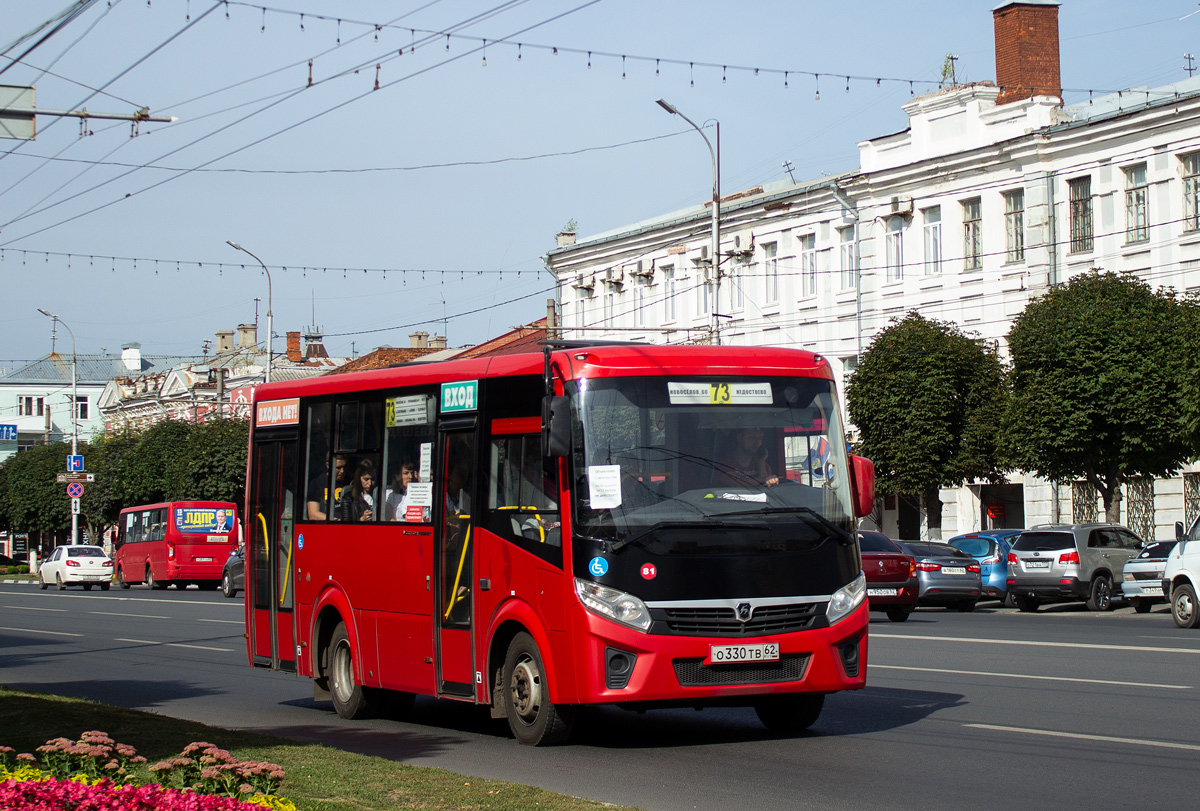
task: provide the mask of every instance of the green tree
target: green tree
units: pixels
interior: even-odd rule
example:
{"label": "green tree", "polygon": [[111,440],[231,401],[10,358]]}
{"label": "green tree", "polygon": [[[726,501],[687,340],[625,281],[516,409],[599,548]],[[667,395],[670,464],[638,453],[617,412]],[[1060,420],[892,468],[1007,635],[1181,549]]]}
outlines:
{"label": "green tree", "polygon": [[936,488],[956,486],[970,480],[1002,481],[1004,471],[996,449],[1006,393],[1005,373],[996,353],[949,323],[926,319],[914,311],[876,335],[849,383],[846,395],[849,418],[861,433],[856,452],[874,461],[880,493],[921,493],[923,511],[928,511]]}
{"label": "green tree", "polygon": [[125,457],[138,445],[136,436],[115,433],[99,435],[79,451],[85,456],[87,471],[95,475],[95,481],[87,484],[81,502],[81,516],[89,536],[94,542],[100,539],[105,527],[117,522],[120,510],[125,506],[122,467]]}
{"label": "green tree", "polygon": [[1077,276],[1031,302],[1013,324],[1008,337],[1012,359],[1012,396],[1005,419],[1006,454],[1014,465],[1053,481],[1085,479],[1099,491],[1108,521],[1120,521],[1120,485],[1131,476],[1169,476],[1195,452],[1185,433],[1185,411],[1180,381],[1187,363],[1187,337],[1192,320],[1171,291],[1152,291],[1148,284],[1131,277],[1096,271]]}
{"label": "green tree", "polygon": [[124,507],[166,501],[183,485],[180,471],[181,459],[191,427],[189,423],[172,420],[167,420],[155,424],[136,435],[136,446],[123,456],[119,469]]}
{"label": "green tree", "polygon": [[175,464],[169,470],[169,490],[172,498],[223,501],[242,503],[244,498],[248,445],[249,425],[247,421],[223,419],[192,426]]}
{"label": "green tree", "polygon": [[70,450],[70,443],[54,443],[33,447],[12,457],[5,462],[8,484],[8,500],[7,511],[13,530],[18,532],[61,531],[70,528],[70,506],[65,484],[56,483],[57,474],[66,472],[66,458]]}

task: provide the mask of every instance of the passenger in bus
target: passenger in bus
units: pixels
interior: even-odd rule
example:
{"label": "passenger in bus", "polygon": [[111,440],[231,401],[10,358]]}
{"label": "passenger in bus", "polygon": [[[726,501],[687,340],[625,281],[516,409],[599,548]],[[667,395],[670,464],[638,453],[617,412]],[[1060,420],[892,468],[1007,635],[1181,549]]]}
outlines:
{"label": "passenger in bus", "polygon": [[[327,519],[326,506],[329,502],[328,477],[328,470],[312,480],[308,486],[306,500],[306,512],[308,520],[323,521]],[[336,476],[335,501],[340,497],[340,492],[349,479],[349,472],[347,468],[347,456],[338,453],[335,457]]]}
{"label": "passenger in bus", "polygon": [[763,443],[764,433],[762,428],[755,426],[749,426],[736,429],[732,438],[731,449],[718,466],[717,483],[732,486],[776,486],[780,479],[771,470],[766,461],[767,450]]}
{"label": "passenger in bus", "polygon": [[420,481],[416,463],[411,460],[405,460],[401,464],[385,494],[385,511],[384,520],[391,521],[401,521],[405,520],[408,483]]}
{"label": "passenger in bus", "polygon": [[359,464],[348,487],[343,488],[341,499],[338,506],[338,520],[348,522],[366,522],[374,520],[374,495],[375,469],[374,464],[368,459],[363,459]]}

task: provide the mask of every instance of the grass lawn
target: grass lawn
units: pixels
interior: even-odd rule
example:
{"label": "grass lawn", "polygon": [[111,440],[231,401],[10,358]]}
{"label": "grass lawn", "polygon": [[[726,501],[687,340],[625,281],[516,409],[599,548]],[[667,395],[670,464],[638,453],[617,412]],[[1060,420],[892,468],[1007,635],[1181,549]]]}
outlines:
{"label": "grass lawn", "polygon": [[[119,742],[134,746],[151,764],[179,754],[188,743],[205,740],[228,750],[242,760],[268,761],[282,766],[287,776],[279,793],[293,801],[301,811],[383,811],[393,809],[544,809],[548,811],[586,811],[616,807],[517,784],[466,777],[446,770],[412,766],[316,745],[304,745],[273,737],[221,729],[159,715],[56,696],[15,691],[0,686],[0,745],[36,754],[36,748],[54,737],[78,738],[83,731],[102,730]],[[140,776],[143,782],[154,782],[145,770]]]}

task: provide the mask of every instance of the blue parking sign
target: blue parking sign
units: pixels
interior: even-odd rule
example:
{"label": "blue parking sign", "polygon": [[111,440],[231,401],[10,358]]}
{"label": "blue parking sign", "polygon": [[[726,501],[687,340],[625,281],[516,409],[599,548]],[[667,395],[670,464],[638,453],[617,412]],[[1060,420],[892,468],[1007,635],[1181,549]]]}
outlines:
{"label": "blue parking sign", "polygon": [[84,457],[81,455],[67,455],[67,472],[84,472]]}

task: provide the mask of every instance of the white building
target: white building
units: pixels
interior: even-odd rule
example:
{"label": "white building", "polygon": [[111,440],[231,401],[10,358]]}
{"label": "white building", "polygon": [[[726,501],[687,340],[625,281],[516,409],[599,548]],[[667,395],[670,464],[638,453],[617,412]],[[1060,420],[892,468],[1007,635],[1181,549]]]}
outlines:
{"label": "white building", "polygon": [[[722,198],[719,273],[709,259],[711,210],[705,205],[577,241],[567,234],[544,261],[558,281],[558,306],[564,337],[737,344],[797,347],[824,354],[846,378],[876,333],[909,310],[958,325],[1005,350],[1004,337],[1029,300],[1052,285],[1093,267],[1136,275],[1154,286],[1200,290],[1200,77],[1162,88],[1138,88],[1063,108],[1058,59],[1058,4],[1042,0],[1003,3],[995,9],[997,81],[942,89],[907,102],[908,129],[861,142],[858,170],[805,183],[776,182]],[[942,491],[942,513],[918,527],[915,499],[884,499],[877,519],[892,537],[913,538],[927,530],[944,535],[992,526],[1018,526],[1096,516],[1096,496],[1090,487],[1013,474],[1005,486],[974,485]],[[1175,479],[1127,483],[1122,504],[1126,522],[1145,537],[1173,538],[1172,524],[1200,514],[1200,467],[1192,466]]]}

